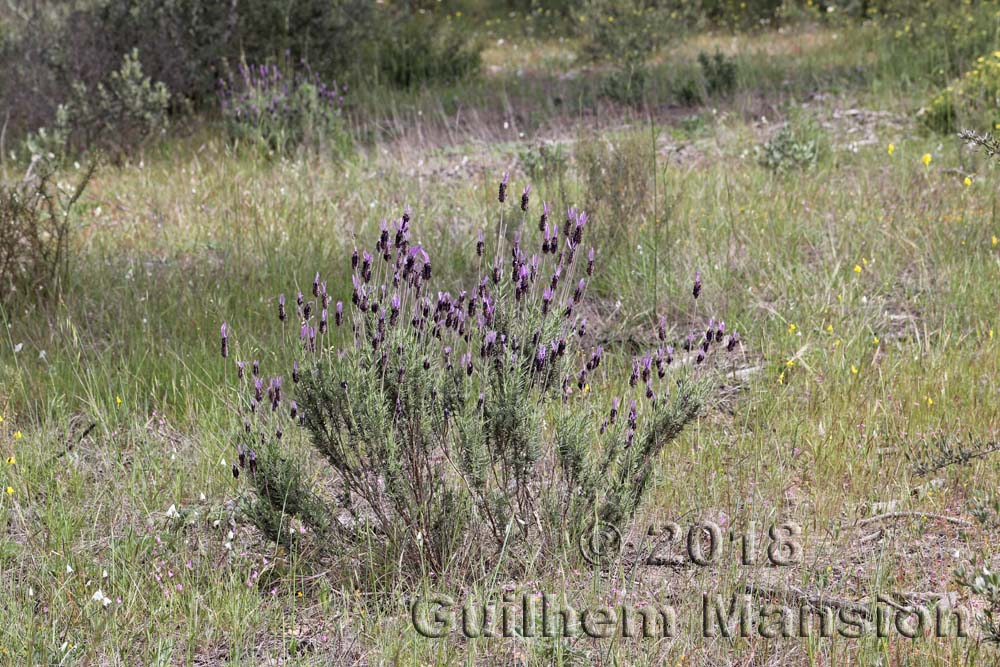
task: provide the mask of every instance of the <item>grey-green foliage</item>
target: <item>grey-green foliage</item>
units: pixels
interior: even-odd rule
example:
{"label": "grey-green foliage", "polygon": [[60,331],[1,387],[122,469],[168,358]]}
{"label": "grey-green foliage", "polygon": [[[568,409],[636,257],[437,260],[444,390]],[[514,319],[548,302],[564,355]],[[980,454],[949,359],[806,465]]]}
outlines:
{"label": "grey-green foliage", "polygon": [[[411,571],[443,572],[459,566],[482,567],[505,555],[509,564],[569,547],[596,519],[624,530],[647,493],[659,453],[674,440],[705,404],[711,373],[709,366],[671,371],[662,350],[633,363],[634,375],[628,383],[603,375],[602,349],[585,346],[582,298],[593,267],[581,242],[586,216],[571,210],[560,237],[563,252],[545,251],[528,259],[528,230],[537,225],[522,218],[513,248],[502,230],[496,234],[495,263],[483,261],[482,280],[455,295],[430,290],[430,258],[414,261],[424,250],[409,247],[408,231],[397,232],[395,243],[386,230],[370,258],[366,252],[355,274],[353,304],[344,309],[342,336],[314,332],[316,311],[326,323],[333,306],[319,289],[299,309],[305,359],[298,382],[285,389],[296,400],[310,448],[330,465],[327,474],[309,474],[328,490],[289,489],[289,483],[310,487],[305,475],[289,473],[285,465],[305,465],[277,446],[278,432],[290,428],[283,399],[271,389],[264,400],[262,378],[248,383],[251,426],[239,438],[241,452],[254,451],[259,463],[249,472],[255,499],[251,517],[268,535],[291,514],[311,528],[321,544],[380,543],[380,554]],[[316,512],[313,499],[321,497],[326,510]],[[624,387],[624,395],[608,396],[611,387]]]}
{"label": "grey-green foliage", "polygon": [[984,639],[995,644],[1000,644],[1000,570],[995,563],[991,564],[984,558],[975,559],[957,568],[955,572],[955,579],[957,584],[979,598],[977,617]]}
{"label": "grey-green foliage", "polygon": [[808,123],[799,125],[787,125],[780,130],[770,139],[754,148],[754,156],[758,163],[771,170],[778,173],[811,168],[816,164],[824,146],[824,137],[815,124]]}
{"label": "grey-green foliage", "polygon": [[44,127],[28,135],[23,143],[26,156],[59,161],[73,154],[90,150],[103,150],[118,158],[167,127],[170,94],[163,82],[154,82],[143,73],[138,50],[134,50],[124,56],[120,68],[91,88],[78,81],[73,84],[67,102],[58,106],[52,127]]}

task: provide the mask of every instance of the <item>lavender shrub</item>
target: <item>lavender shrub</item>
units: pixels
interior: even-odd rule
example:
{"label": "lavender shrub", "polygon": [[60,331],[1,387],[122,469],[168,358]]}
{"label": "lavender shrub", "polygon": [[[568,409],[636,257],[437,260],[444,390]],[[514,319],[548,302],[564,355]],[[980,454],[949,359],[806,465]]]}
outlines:
{"label": "lavender shrub", "polygon": [[[608,373],[604,349],[586,345],[585,296],[599,253],[585,244],[588,215],[571,207],[562,222],[549,222],[549,206],[541,206],[541,225],[534,223],[528,187],[516,202],[507,202],[508,177],[499,185],[497,227],[474,238],[476,281],[455,292],[434,290],[435,267],[427,250],[411,240],[411,214],[408,208],[397,221],[383,221],[372,249],[354,249],[350,260],[353,272],[350,303],[332,302],[317,273],[310,297],[299,295],[294,315],[279,297],[278,320],[293,319],[298,356],[291,371],[291,383],[261,375],[256,361],[250,374],[240,372],[240,404],[247,417],[237,439],[234,475],[249,482],[250,516],[270,537],[288,542],[309,535],[320,549],[352,541],[380,544],[380,554],[415,571],[442,572],[461,563],[495,563],[500,556],[529,558],[574,544],[596,520],[622,528],[634,515],[645,494],[658,454],[702,411],[713,381],[708,355],[736,347],[736,333],[713,321],[689,337],[690,354],[676,360],[662,318],[651,350],[631,361],[631,373],[619,379]],[[301,425],[311,446],[329,463],[330,494],[309,488],[300,464],[281,443],[285,431]],[[691,288],[696,299],[702,290],[700,273]]]}
{"label": "lavender shrub", "polygon": [[236,142],[248,143],[270,153],[285,154],[302,147],[312,150],[342,152],[350,145],[344,126],[343,109],[347,85],[334,82],[327,84],[301,60],[298,70],[288,63],[281,67],[276,64],[240,64],[238,74],[218,81],[218,93],[222,112],[230,138]]}

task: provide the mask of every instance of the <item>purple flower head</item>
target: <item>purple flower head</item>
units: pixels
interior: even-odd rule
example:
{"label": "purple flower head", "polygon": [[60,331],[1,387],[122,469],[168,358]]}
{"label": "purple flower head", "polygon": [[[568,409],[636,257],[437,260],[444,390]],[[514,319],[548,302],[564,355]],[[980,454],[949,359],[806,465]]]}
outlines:
{"label": "purple flower head", "polygon": [[229,353],[228,346],[228,335],[227,324],[224,322],[221,326],[221,355],[223,358],[227,358]]}
{"label": "purple flower head", "polygon": [[304,302],[304,297],[301,291],[300,290],[297,294],[297,304],[300,308],[303,306]]}
{"label": "purple flower head", "polygon": [[595,255],[595,250],[592,246],[589,250],[587,257],[588,261],[586,271],[587,275],[590,276],[593,274]]}
{"label": "purple flower head", "polygon": [[359,262],[359,256],[357,248],[354,248],[351,259],[351,264],[352,270],[356,270],[358,266]]}
{"label": "purple flower head", "polygon": [[700,271],[696,271],[694,283],[692,292],[695,299],[697,299],[701,293],[702,285]]}
{"label": "purple flower head", "polygon": [[244,372],[246,363],[243,361],[237,361],[237,369],[238,367],[237,373],[238,379],[244,379]]}
{"label": "purple flower head", "polygon": [[542,311],[543,315],[548,313],[551,301],[553,297],[553,291],[550,287],[546,286],[543,291],[542,298]]}
{"label": "purple flower head", "polygon": [[298,406],[295,400],[291,400],[289,408],[290,408],[290,418],[294,420],[298,414]]}
{"label": "purple flower head", "polygon": [[366,251],[363,251],[361,269],[361,276],[365,283],[370,282],[372,276],[371,271],[373,258],[371,254]]}
{"label": "purple flower head", "polygon": [[532,187],[529,183],[524,188],[521,198],[521,202],[520,203],[522,211],[526,212],[528,208],[529,203],[529,199]]}
{"label": "purple flower head", "polygon": [[612,402],[612,406],[609,420],[610,424],[614,424],[617,418],[620,404],[620,401],[618,397],[614,397]]}
{"label": "purple flower head", "polygon": [[544,231],[547,226],[548,217],[550,212],[550,208],[548,202],[543,201],[543,207],[539,222],[539,231]]}
{"label": "purple flower head", "polygon": [[724,336],[725,330],[725,323],[720,320],[716,332],[716,336],[715,338],[716,342],[721,342]]}
{"label": "purple flower head", "polygon": [[735,349],[736,346],[739,342],[739,334],[734,330],[729,339],[727,346],[727,350],[731,352]]}
{"label": "purple flower head", "polygon": [[278,300],[278,312],[279,320],[283,322],[286,320],[285,294],[280,294]]}
{"label": "purple flower head", "polygon": [[328,327],[328,312],[326,308],[321,311],[320,326],[320,334],[326,334]]}
{"label": "purple flower head", "polygon": [[316,272],[314,279],[312,288],[314,297],[319,297],[319,291],[320,277],[319,272]]}
{"label": "purple flower head", "polygon": [[300,376],[299,368],[299,364],[297,360],[293,360],[292,377],[293,383],[298,383]]}
{"label": "purple flower head", "polygon": [[704,349],[700,349],[698,352],[696,359],[696,364],[701,364],[705,359],[705,353]]}
{"label": "purple flower head", "polygon": [[335,322],[338,327],[341,326],[343,318],[343,304],[341,301],[337,301],[335,308]]}
{"label": "purple flower head", "polygon": [[260,372],[260,367],[259,362],[258,360],[254,360],[252,364],[252,374],[254,377],[258,377]]}
{"label": "purple flower head", "polygon": [[583,337],[586,333],[587,320],[585,317],[580,320],[578,327],[578,336]]}
{"label": "purple flower head", "polygon": [[476,253],[478,257],[482,257],[484,250],[484,239],[482,230],[479,230],[476,245]]}
{"label": "purple flower head", "polygon": [[505,202],[507,193],[508,182],[509,178],[509,172],[505,172],[499,186],[498,200],[501,204]]}
{"label": "purple flower head", "polygon": [[658,329],[657,333],[660,341],[664,341],[666,334],[666,319],[662,315],[659,319]]}

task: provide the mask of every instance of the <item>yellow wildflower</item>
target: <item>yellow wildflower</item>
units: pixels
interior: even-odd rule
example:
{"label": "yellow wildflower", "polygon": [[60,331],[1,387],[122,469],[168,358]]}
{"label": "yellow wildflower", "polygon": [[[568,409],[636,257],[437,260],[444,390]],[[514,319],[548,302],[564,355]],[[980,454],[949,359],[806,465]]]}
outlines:
{"label": "yellow wildflower", "polygon": [[834,347],[838,347],[841,345],[842,341],[842,340],[838,338],[835,342],[834,345]]}
{"label": "yellow wildflower", "polygon": [[930,153],[926,153],[922,156],[921,160],[925,167],[929,167],[930,164],[932,160],[932,157]]}
{"label": "yellow wildflower", "polygon": [[851,368],[851,373],[855,375],[858,374],[859,370],[858,369],[855,365],[852,365]]}
{"label": "yellow wildflower", "polygon": [[789,334],[793,334],[797,331],[797,327],[794,323],[790,323],[788,328],[788,332]]}
{"label": "yellow wildflower", "polygon": [[123,401],[121,397],[117,395],[116,395],[115,399],[117,407],[121,405]]}
{"label": "yellow wildflower", "polygon": [[783,370],[779,375],[777,381],[779,385],[783,385],[784,383],[785,372]]}
{"label": "yellow wildflower", "polygon": [[793,368],[795,365],[795,361],[792,359],[790,359],[786,361],[786,366],[789,368]]}
{"label": "yellow wildflower", "polygon": [[873,343],[874,345],[878,345],[880,341],[878,337],[877,336],[873,336]]}
{"label": "yellow wildflower", "polygon": [[862,268],[860,265],[856,264],[854,267],[853,271],[860,274],[862,272]]}
{"label": "yellow wildflower", "polygon": [[963,181],[963,182],[966,187],[971,186],[972,182],[972,179],[968,176],[966,176]]}
{"label": "yellow wildflower", "polygon": [[16,463],[16,457],[12,455],[6,458],[6,463],[9,465],[15,465]]}
{"label": "yellow wildflower", "polygon": [[832,332],[833,331],[833,327],[832,324],[828,324],[826,328],[827,333],[828,332]]}
{"label": "yellow wildflower", "polygon": [[8,486],[7,485],[6,490],[7,495],[11,496],[14,494],[14,490],[12,486]]}
{"label": "yellow wildflower", "polygon": [[894,151],[895,151],[895,147],[893,143],[889,143],[887,148],[887,152],[889,156],[893,155]]}
{"label": "yellow wildflower", "polygon": [[[993,246],[996,247],[1000,241],[996,235],[993,235],[991,241]],[[0,417],[0,422],[2,422],[2,417]]]}
{"label": "yellow wildflower", "polygon": [[18,430],[13,433],[13,436],[14,440],[20,440],[23,436],[22,431]]}
{"label": "yellow wildflower", "polygon": [[930,407],[933,405],[933,399],[929,396],[926,397],[927,406]]}

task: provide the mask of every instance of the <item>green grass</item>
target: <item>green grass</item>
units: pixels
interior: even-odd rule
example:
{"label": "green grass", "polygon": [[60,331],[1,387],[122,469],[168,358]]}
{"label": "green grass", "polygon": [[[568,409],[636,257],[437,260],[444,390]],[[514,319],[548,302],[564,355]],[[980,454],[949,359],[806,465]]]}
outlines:
{"label": "green grass", "polygon": [[[856,600],[899,591],[953,591],[952,569],[996,537],[935,521],[889,521],[897,529],[869,542],[857,519],[890,510],[967,517],[971,494],[998,490],[997,455],[920,476],[914,462],[939,456],[943,437],[971,446],[999,438],[1000,342],[996,287],[1000,272],[997,169],[950,138],[922,133],[912,119],[933,76],[891,86],[883,71],[822,29],[738,37],[742,80],[735,96],[689,111],[593,118],[536,102],[549,83],[500,74],[463,87],[475,123],[450,126],[457,113],[440,90],[367,101],[385,112],[367,128],[393,127],[389,138],[357,128],[374,145],[346,164],[306,158],[265,163],[226,149],[208,127],[168,142],[129,166],[101,169],[79,212],[79,255],[66,291],[55,304],[3,303],[0,367],[0,453],[17,461],[0,467],[0,517],[6,529],[0,555],[0,658],[4,664],[263,664],[272,657],[293,664],[495,664],[512,656],[531,664],[720,664],[984,664],[996,654],[970,640],[702,640],[691,632],[676,641],[424,639],[414,633],[405,602],[419,589],[475,599],[498,599],[507,588],[563,594],[577,606],[675,597],[679,609],[698,606],[702,589],[729,593],[747,580]],[[610,353],[628,356],[634,341],[652,341],[658,312],[698,327],[709,311],[740,331],[744,344],[738,389],[680,439],[659,463],[656,484],[631,537],[639,541],[647,521],[718,521],[734,526],[793,520],[803,524],[806,561],[794,568],[743,567],[729,554],[716,567],[632,567],[563,572],[559,563],[540,564],[521,579],[470,588],[458,578],[408,583],[389,571],[378,581],[355,581],[350,563],[315,563],[269,544],[239,517],[230,435],[238,422],[218,348],[218,325],[227,320],[239,345],[233,356],[252,359],[280,338],[275,296],[307,289],[317,269],[329,279],[333,300],[347,300],[352,237],[371,239],[379,220],[413,206],[415,239],[452,264],[435,263],[438,285],[453,284],[468,271],[476,231],[494,218],[496,180],[511,168],[516,192],[523,183],[516,157],[529,141],[554,136],[569,143],[604,140],[619,144],[630,133],[658,144],[644,175],[650,182],[631,219],[617,220],[607,202],[595,202],[594,233],[617,242],[614,256],[600,256],[592,325]],[[791,111],[814,120],[831,147],[810,170],[776,175],[754,162],[753,151]],[[564,190],[570,203],[588,200],[590,184],[571,167]],[[701,270],[706,290],[696,311],[687,297],[694,270]],[[716,45],[721,37],[709,34],[678,50],[679,59]],[[531,128],[503,128],[498,96]],[[585,107],[591,78],[567,86]],[[694,134],[680,125],[693,112],[707,120]],[[886,111],[869,122],[832,111]],[[834,91],[820,104],[803,103],[805,91]],[[111,600],[107,607],[92,598],[98,589]],[[862,40],[865,35],[839,31],[842,40]],[[783,59],[768,51],[793,44]],[[540,187],[535,199],[559,196]]]}

